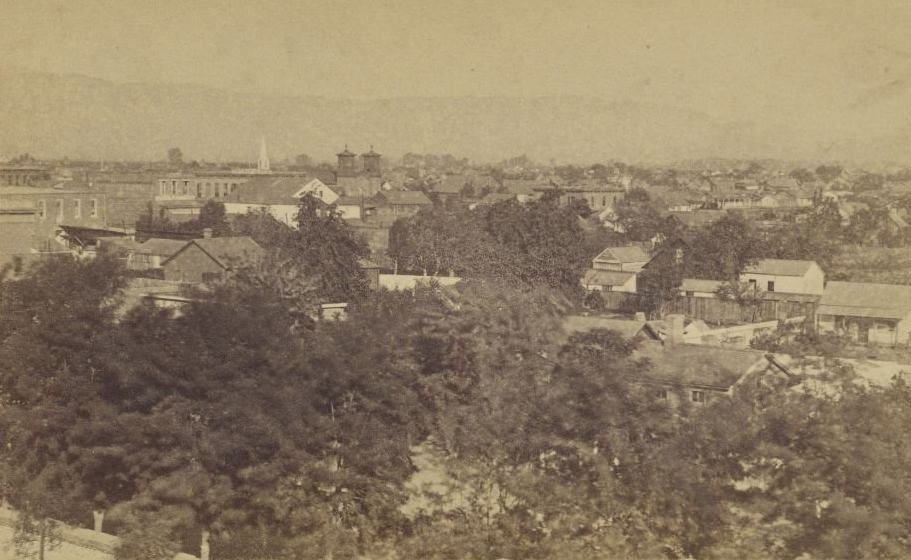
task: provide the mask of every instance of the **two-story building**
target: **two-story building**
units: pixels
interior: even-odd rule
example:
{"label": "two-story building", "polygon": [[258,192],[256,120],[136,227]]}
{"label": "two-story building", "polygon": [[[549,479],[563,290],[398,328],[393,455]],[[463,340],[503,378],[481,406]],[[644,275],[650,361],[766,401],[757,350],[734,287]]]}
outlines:
{"label": "two-story building", "polygon": [[586,271],[581,280],[582,287],[590,291],[612,291],[632,293],[637,292],[636,276],[649,261],[649,256],[644,250],[637,246],[607,247],[593,259],[591,268]]}
{"label": "two-story building", "polygon": [[225,211],[229,214],[244,214],[251,211],[264,210],[280,221],[292,227],[297,227],[297,217],[301,198],[309,194],[325,206],[331,205],[339,201],[339,196],[318,178],[305,176],[263,176],[252,178],[241,185],[224,200]]}
{"label": "two-story building", "polygon": [[31,208],[35,210],[31,242],[32,249],[39,252],[56,251],[62,248],[57,241],[64,226],[94,230],[102,230],[106,228],[105,205],[105,194],[79,185],[72,185],[68,188],[21,186],[0,186],[0,207],[10,207]]}

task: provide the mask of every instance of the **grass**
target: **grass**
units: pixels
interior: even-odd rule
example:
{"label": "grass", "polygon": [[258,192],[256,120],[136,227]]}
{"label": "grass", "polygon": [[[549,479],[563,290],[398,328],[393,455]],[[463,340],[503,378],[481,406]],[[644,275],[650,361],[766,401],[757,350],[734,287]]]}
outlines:
{"label": "grass", "polygon": [[828,280],[841,280],[845,281],[911,285],[911,247],[891,248],[851,246],[846,248],[841,254],[836,257],[826,275]]}

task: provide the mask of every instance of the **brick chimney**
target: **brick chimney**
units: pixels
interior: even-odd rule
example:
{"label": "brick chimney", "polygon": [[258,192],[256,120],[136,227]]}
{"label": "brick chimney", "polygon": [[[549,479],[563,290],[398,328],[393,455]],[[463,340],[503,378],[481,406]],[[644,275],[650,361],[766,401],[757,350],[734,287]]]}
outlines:
{"label": "brick chimney", "polygon": [[203,231],[203,238],[208,239],[212,238],[213,232],[212,228],[204,228]]}
{"label": "brick chimney", "polygon": [[668,314],[665,318],[667,329],[665,341],[666,342],[666,346],[671,347],[684,344],[684,316],[679,314]]}

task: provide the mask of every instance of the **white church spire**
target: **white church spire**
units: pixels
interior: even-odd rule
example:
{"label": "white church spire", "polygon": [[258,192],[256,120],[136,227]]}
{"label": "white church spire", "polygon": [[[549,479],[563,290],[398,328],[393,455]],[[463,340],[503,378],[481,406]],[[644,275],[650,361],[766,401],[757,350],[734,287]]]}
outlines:
{"label": "white church spire", "polygon": [[263,136],[261,140],[261,144],[260,153],[257,165],[257,169],[259,173],[270,173],[270,161],[267,152],[265,137]]}

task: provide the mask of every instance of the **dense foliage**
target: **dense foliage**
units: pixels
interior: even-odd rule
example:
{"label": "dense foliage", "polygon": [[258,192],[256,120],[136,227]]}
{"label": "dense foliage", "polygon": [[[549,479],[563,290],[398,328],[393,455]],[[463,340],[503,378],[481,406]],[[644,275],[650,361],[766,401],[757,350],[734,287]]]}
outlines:
{"label": "dense foliage", "polygon": [[[123,279],[115,261],[103,255],[90,262],[53,258],[0,285],[0,469],[4,499],[31,518],[89,525],[92,510],[106,510],[109,529],[125,537],[121,558],[156,558],[180,549],[199,554],[202,545],[217,559],[316,558],[687,558],[903,558],[911,554],[911,507],[905,497],[911,448],[896,436],[911,420],[911,391],[900,381],[887,388],[865,387],[836,365],[831,376],[794,387],[750,387],[698,410],[670,407],[634,378],[650,366],[634,357],[635,344],[608,330],[565,336],[559,326],[569,304],[560,292],[540,285],[523,291],[491,281],[469,282],[456,289],[425,288],[412,293],[380,293],[354,301],[348,321],[301,324],[277,286],[239,280],[182,309],[182,314],[140,306],[118,320],[114,313]],[[426,489],[415,483],[422,476],[441,483]],[[432,468],[418,460],[422,454],[434,457]]]}
{"label": "dense foliage", "polygon": [[512,200],[473,209],[463,206],[429,208],[410,218],[398,220],[390,230],[389,254],[396,262],[399,270],[435,275],[452,273],[468,277],[500,280],[519,285],[576,288],[581,273],[603,246],[605,232],[599,228],[587,227],[578,208],[562,205],[554,198],[547,197],[525,204]]}

